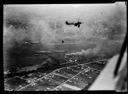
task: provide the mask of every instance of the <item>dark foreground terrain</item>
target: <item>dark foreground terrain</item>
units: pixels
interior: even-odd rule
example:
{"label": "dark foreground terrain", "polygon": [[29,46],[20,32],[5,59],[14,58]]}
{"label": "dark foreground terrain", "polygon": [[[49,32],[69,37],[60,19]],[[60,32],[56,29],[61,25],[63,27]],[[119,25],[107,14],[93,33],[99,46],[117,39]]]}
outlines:
{"label": "dark foreground terrain", "polygon": [[17,70],[17,71],[12,73],[8,72],[5,76],[5,90],[8,91],[58,91],[77,90],[82,90],[84,87],[84,90],[87,90],[94,81],[104,67],[107,62],[108,59],[94,57],[92,58],[86,58],[79,55],[65,55],[64,61],[62,62],[58,61],[52,57],[50,57],[44,60],[41,64],[37,65],[30,66],[18,69]]}

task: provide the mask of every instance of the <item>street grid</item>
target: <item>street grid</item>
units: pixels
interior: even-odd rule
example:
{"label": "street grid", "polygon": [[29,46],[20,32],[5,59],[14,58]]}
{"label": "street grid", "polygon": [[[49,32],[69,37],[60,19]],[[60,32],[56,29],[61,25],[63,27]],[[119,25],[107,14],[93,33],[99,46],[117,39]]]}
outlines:
{"label": "street grid", "polygon": [[[56,71],[66,68],[70,68],[78,66],[82,65],[80,66],[86,66],[84,65],[88,66],[88,64],[93,63],[95,62],[87,62],[89,63],[80,64],[74,65],[68,67],[64,67],[57,69],[52,72],[47,74],[42,77],[37,79],[31,83],[29,84],[25,85],[27,86],[22,87],[16,91],[19,91],[31,85],[32,85],[32,83],[35,83],[42,80],[44,78],[52,74],[60,76],[67,78],[67,77],[58,73],[56,73]],[[55,90],[59,87],[66,83],[67,82],[81,73],[86,70],[88,69],[84,69],[78,73],[70,78],[59,85],[53,89],[50,90]],[[105,58],[104,60],[100,60],[94,61],[96,62],[105,61],[107,60]],[[90,69],[99,71],[100,73],[100,70],[89,67]]]}

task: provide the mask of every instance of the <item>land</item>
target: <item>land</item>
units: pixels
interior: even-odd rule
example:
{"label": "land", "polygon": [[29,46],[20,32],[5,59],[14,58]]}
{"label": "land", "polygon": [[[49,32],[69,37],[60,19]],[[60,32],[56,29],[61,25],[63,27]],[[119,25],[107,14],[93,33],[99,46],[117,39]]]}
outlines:
{"label": "land", "polygon": [[106,64],[108,60],[109,59],[104,58],[94,57],[90,58],[79,55],[67,54],[65,54],[63,62],[58,61],[52,57],[53,58],[49,57],[42,62],[41,64],[35,65],[30,66],[18,69],[17,70],[15,73],[9,73],[5,74],[5,83],[4,81],[6,91],[57,91],[82,90],[83,88],[87,90],[89,90],[88,89],[98,76]]}

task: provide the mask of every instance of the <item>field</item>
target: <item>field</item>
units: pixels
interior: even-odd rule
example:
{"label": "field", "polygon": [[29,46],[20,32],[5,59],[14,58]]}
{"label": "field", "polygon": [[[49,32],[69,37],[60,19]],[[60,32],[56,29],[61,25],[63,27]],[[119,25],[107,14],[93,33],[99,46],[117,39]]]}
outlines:
{"label": "field", "polygon": [[[14,91],[51,91],[58,90],[56,91],[63,90],[61,91],[70,90],[81,90],[84,88],[88,89],[91,84],[92,84],[106,64],[107,63],[107,59],[102,58],[92,59],[84,59],[82,56],[78,55],[72,56],[74,55],[68,55],[67,57],[65,53],[65,62],[60,63],[56,63],[54,59],[49,57],[40,64],[39,65],[35,65],[36,68],[35,69],[33,64],[33,66],[26,67],[21,70],[14,73],[14,75],[9,74],[7,74],[12,76],[7,76],[6,74],[5,81],[5,90]],[[33,71],[32,69],[33,67]],[[80,62],[81,61],[83,62]],[[56,67],[57,66],[59,67]]]}

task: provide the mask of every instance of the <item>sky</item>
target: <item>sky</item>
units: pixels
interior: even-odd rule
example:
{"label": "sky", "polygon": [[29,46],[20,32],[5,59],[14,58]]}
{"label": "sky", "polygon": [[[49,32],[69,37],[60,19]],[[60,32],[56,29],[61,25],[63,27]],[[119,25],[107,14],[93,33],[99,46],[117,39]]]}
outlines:
{"label": "sky", "polygon": [[[122,44],[124,37],[126,33],[126,7],[124,2],[115,2],[117,3],[99,4],[38,4],[26,5],[28,4],[22,5],[15,5],[4,5],[4,29],[3,34],[5,50],[8,49],[15,47],[15,43],[19,43],[17,44],[20,45],[26,41],[24,40],[28,40],[34,43],[39,42],[41,45],[40,50],[64,50],[74,52],[78,51],[85,50],[85,53],[94,54],[109,55],[113,55],[119,53],[120,48]],[[82,21],[80,28],[75,27],[73,26],[69,26],[65,24],[65,21],[72,22]],[[61,42],[64,41],[64,43]]]}

